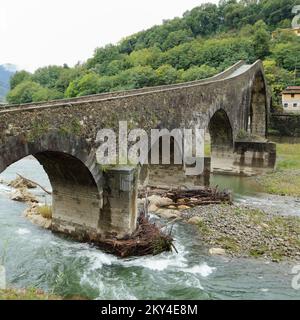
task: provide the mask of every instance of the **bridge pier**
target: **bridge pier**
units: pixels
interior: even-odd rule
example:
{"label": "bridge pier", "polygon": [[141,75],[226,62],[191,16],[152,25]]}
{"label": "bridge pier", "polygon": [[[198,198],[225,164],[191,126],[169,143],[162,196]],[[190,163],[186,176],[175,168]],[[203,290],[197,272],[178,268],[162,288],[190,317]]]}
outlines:
{"label": "bridge pier", "polygon": [[111,237],[124,238],[133,233],[136,229],[137,218],[138,214],[137,209],[137,191],[139,170],[137,167],[127,166],[112,167],[104,173],[105,181],[105,185],[103,195],[103,207],[101,211],[101,216],[100,221],[106,222],[104,226],[106,231],[106,234]]}
{"label": "bridge pier", "polygon": [[103,172],[101,166],[96,163],[92,164],[94,170],[93,175],[87,166],[77,158],[66,154],[54,152],[43,152],[34,155],[43,166],[50,180],[53,189],[52,196],[52,231],[69,235],[81,241],[89,241],[100,242],[106,238],[116,238],[121,239],[133,233],[136,229],[137,215],[137,206],[136,202],[137,194],[137,187],[138,169],[133,167],[112,167]]}
{"label": "bridge pier", "polygon": [[236,164],[242,167],[245,166],[250,166],[254,168],[258,167],[259,168],[264,168],[273,170],[275,168],[276,160],[276,144],[272,142],[267,141],[263,142],[256,141],[250,142],[252,141],[235,141],[235,148],[234,152],[235,158],[235,164]]}

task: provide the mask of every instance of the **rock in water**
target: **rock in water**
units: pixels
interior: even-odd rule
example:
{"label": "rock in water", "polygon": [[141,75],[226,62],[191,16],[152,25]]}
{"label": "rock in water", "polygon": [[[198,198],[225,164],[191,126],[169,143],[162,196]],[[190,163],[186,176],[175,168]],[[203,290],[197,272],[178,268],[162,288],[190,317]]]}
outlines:
{"label": "rock in water", "polygon": [[38,201],[32,194],[28,192],[26,188],[19,188],[21,189],[17,189],[11,193],[10,198],[12,200],[22,202],[38,202]]}
{"label": "rock in water", "polygon": [[45,218],[39,214],[39,205],[36,203],[32,203],[30,207],[26,209],[24,213],[27,219],[28,219],[34,224],[45,229],[49,229],[51,228],[52,220],[50,219]]}
{"label": "rock in water", "polygon": [[8,185],[9,186],[17,189],[24,188],[32,189],[37,187],[37,185],[32,182],[28,180],[26,180],[21,177],[17,177],[17,178],[11,181]]}

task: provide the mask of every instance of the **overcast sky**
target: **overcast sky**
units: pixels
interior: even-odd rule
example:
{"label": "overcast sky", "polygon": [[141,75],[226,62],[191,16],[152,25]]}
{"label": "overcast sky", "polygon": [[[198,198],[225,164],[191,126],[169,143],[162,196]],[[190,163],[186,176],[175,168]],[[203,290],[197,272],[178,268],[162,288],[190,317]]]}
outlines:
{"label": "overcast sky", "polygon": [[206,2],[218,3],[218,0],[87,0],[0,0],[0,64],[9,63],[15,64],[19,67],[32,71],[39,67],[52,64],[61,65],[65,63],[72,66],[79,61],[83,61],[92,56],[94,49],[109,43],[115,43],[124,37],[162,22],[162,20],[180,16],[187,10]]}

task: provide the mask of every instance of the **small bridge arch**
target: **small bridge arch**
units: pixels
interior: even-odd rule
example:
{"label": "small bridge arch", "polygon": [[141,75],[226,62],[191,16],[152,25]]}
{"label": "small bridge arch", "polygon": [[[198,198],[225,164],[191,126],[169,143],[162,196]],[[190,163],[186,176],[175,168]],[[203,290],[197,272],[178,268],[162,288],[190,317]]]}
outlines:
{"label": "small bridge arch", "polygon": [[217,153],[228,152],[232,152],[234,143],[233,138],[233,129],[231,123],[227,113],[223,108],[220,108],[212,115],[209,121],[208,126],[208,131],[210,136],[211,144],[211,150],[212,154]]}

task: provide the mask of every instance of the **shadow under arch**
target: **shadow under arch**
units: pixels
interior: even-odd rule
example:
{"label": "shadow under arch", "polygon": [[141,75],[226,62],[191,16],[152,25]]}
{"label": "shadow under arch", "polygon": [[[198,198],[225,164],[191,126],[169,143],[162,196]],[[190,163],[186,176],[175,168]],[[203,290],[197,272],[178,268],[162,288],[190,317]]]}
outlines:
{"label": "shadow under arch", "polygon": [[208,131],[210,135],[211,147],[211,151],[212,155],[220,153],[229,152],[227,151],[233,152],[233,132],[229,117],[224,109],[220,108],[214,113],[209,122],[208,127]]}
{"label": "shadow under arch", "polygon": [[251,93],[250,104],[248,113],[248,117],[247,130],[249,133],[263,137],[266,137],[267,131],[268,111],[268,107],[267,88],[265,79],[262,72],[258,71],[255,76],[253,82]]}

